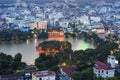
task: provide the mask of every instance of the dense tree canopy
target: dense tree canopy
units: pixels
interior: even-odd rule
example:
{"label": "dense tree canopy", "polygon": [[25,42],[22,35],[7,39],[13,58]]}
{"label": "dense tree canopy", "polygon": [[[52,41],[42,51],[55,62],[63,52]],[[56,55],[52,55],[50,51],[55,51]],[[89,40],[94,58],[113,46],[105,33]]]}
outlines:
{"label": "dense tree canopy", "polygon": [[15,57],[13,57],[10,55],[6,55],[6,54],[1,52],[0,55],[0,75],[4,74],[8,74],[16,72],[16,70],[20,70],[24,68],[26,65],[26,63],[25,62],[21,62],[22,56],[20,53],[16,54]]}
{"label": "dense tree canopy", "polygon": [[18,40],[25,40],[31,38],[33,38],[33,34],[29,31],[25,31],[15,30],[10,31],[4,30],[2,31],[0,31],[0,41],[5,41]]}
{"label": "dense tree canopy", "polygon": [[[70,43],[66,41],[60,41],[62,42],[58,41],[45,41],[43,42],[38,44],[37,48],[36,46],[37,51],[39,54],[43,53],[48,54],[53,53],[51,54],[55,53],[54,54],[60,51],[62,51],[66,49],[71,49],[71,43]],[[42,53],[41,51],[42,49]]]}

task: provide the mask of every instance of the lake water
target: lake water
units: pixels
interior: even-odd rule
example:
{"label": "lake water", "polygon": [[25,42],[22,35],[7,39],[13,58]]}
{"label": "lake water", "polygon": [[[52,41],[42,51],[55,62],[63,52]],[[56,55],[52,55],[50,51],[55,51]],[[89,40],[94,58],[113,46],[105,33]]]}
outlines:
{"label": "lake water", "polygon": [[[14,43],[0,44],[0,52],[5,52],[3,53],[9,54],[13,56],[17,53],[21,53],[22,55],[22,61],[23,61],[30,65],[30,64],[34,64],[34,60],[38,57],[38,54],[36,52],[36,46],[40,43],[46,40],[39,40],[35,39],[30,41],[28,40],[25,42],[18,43]],[[94,48],[94,45],[90,43],[83,41],[85,40],[79,39],[66,39],[66,41],[69,41],[72,45],[72,49],[75,50],[82,50],[80,49],[84,50],[88,48]]]}

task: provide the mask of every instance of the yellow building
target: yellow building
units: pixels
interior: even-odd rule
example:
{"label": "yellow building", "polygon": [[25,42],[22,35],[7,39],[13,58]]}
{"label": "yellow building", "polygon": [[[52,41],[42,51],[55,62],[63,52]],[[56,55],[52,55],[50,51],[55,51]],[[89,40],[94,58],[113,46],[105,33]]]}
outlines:
{"label": "yellow building", "polygon": [[64,33],[63,31],[57,31],[53,30],[55,31],[48,32],[48,40],[53,40],[64,41],[65,38]]}

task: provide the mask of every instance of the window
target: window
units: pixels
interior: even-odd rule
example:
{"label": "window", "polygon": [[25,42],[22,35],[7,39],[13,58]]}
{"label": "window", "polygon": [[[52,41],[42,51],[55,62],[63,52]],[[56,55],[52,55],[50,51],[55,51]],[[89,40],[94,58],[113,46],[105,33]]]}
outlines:
{"label": "window", "polygon": [[104,72],[102,69],[102,74]]}
{"label": "window", "polygon": [[97,72],[97,70],[94,71]]}
{"label": "window", "polygon": [[97,72],[100,73],[100,71]]}
{"label": "window", "polygon": [[114,58],[111,59],[114,60]]}
{"label": "window", "polygon": [[108,74],[108,71],[106,71],[106,74]]}

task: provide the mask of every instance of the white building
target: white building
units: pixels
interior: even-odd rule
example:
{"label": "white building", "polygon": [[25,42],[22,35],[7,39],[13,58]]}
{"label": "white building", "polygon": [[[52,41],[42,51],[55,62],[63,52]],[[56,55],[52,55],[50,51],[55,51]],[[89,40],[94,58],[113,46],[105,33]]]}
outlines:
{"label": "white building", "polygon": [[88,15],[89,13],[90,15],[95,13],[97,12],[93,9],[92,9],[88,11]]}
{"label": "white building", "polygon": [[84,15],[80,17],[80,22],[85,25],[90,25],[90,23],[89,16]]}
{"label": "white building", "polygon": [[34,22],[24,23],[24,26],[30,26],[31,28],[32,29],[36,29],[34,28],[38,29],[42,29],[46,30],[47,28],[47,21],[36,21]]}
{"label": "white building", "polygon": [[49,19],[58,19],[64,17],[62,12],[54,12],[50,14],[49,15]]}
{"label": "white building", "polygon": [[106,64],[102,62],[98,61],[95,63],[95,67],[93,69],[95,70],[93,71],[97,78],[98,77],[100,76],[104,78],[110,77],[114,77],[115,75],[115,57],[113,55],[109,55],[107,59],[107,64]]}
{"label": "white building", "polygon": [[98,34],[105,34],[105,29],[103,25],[101,24],[97,24],[99,25],[96,25],[94,30],[91,30],[94,32]]}
{"label": "white building", "polygon": [[115,60],[116,60],[115,56],[111,55],[109,55],[107,59],[107,63],[109,63],[112,68],[115,68],[116,64],[115,66]]}
{"label": "white building", "polygon": [[45,14],[43,13],[36,13],[36,17],[38,18],[45,19]]}
{"label": "white building", "polygon": [[59,25],[62,27],[67,28],[69,25],[69,21],[67,20],[62,20],[64,21],[59,21]]}
{"label": "white building", "polygon": [[114,16],[115,19],[120,19],[120,14],[117,14],[115,15]]}
{"label": "white building", "polygon": [[99,13],[106,13],[108,9],[107,7],[101,7],[101,10],[100,8]]}
{"label": "white building", "polygon": [[105,33],[105,29],[102,27],[97,27],[96,30],[97,35],[98,34]]}
{"label": "white building", "polygon": [[46,70],[42,71],[34,72],[32,74],[32,80],[55,80],[55,74],[56,76],[55,72],[49,71],[50,70]]}
{"label": "white building", "polygon": [[96,22],[97,22],[97,23],[101,21],[101,17],[97,16],[91,16],[90,19],[91,21]]}

